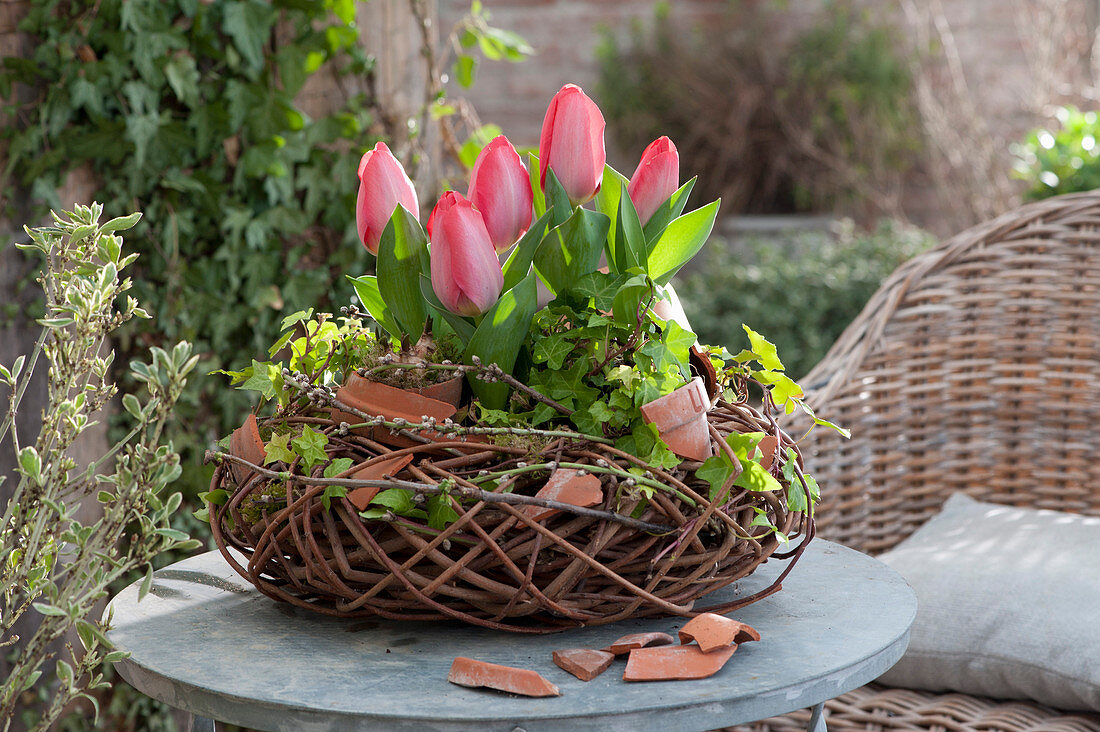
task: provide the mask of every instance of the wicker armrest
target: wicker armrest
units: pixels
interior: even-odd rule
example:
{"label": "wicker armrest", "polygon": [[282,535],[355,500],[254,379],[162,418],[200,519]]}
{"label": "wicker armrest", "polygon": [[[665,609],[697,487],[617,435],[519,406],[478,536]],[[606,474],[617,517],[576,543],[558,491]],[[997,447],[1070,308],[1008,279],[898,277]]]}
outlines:
{"label": "wicker armrest", "polygon": [[[1026,702],[1005,702],[959,694],[939,694],[890,688],[872,684],[858,689],[826,703],[826,722],[830,732],[888,732],[893,730],[919,732],[941,732],[945,730],[975,730],[1005,732],[1100,732],[1100,715],[1062,712]],[[803,710],[780,717],[772,718],[753,725],[727,728],[731,732],[803,732],[810,718],[810,710]]]}

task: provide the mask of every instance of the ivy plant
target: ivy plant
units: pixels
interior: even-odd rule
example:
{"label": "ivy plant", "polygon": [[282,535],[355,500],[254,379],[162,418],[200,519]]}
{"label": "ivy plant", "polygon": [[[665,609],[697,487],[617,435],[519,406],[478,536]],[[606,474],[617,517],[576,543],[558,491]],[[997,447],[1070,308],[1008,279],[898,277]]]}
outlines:
{"label": "ivy plant", "polygon": [[[205,372],[262,348],[286,305],[339,303],[351,297],[351,288],[338,273],[367,269],[369,257],[354,241],[355,163],[381,132],[371,92],[374,62],[359,45],[354,3],[348,0],[202,2],[195,0],[50,0],[31,4],[19,28],[33,40],[34,52],[27,58],[6,57],[0,70],[0,99],[15,100],[4,106],[5,117],[20,121],[0,131],[7,152],[6,179],[13,188],[29,191],[38,203],[59,207],[55,191],[70,173],[83,167],[95,175],[98,197],[108,215],[121,215],[139,201],[146,215],[134,230],[140,258],[134,267],[134,296],[159,303],[159,322],[130,325],[115,337],[122,356],[182,338],[193,342]],[[204,483],[200,454],[248,406],[247,397],[223,394],[214,380],[193,380],[177,406],[180,427],[172,436],[183,455],[184,482],[193,488]],[[330,72],[344,91],[354,76],[366,92],[348,92],[332,112],[315,118],[305,111],[296,96],[313,77]]]}

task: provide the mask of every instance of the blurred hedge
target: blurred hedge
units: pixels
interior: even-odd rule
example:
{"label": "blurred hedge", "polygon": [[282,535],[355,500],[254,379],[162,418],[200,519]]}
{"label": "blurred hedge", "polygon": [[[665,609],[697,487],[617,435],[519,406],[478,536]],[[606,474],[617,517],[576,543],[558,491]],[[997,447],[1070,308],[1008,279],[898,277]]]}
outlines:
{"label": "blurred hedge", "polygon": [[700,341],[739,350],[744,342],[743,322],[775,343],[791,377],[800,378],[816,364],[883,281],[897,266],[936,243],[933,237],[925,231],[886,218],[872,231],[861,233],[849,219],[838,222],[827,231],[789,231],[768,235],[754,235],[736,239],[712,238],[690,271],[680,275],[674,285]]}

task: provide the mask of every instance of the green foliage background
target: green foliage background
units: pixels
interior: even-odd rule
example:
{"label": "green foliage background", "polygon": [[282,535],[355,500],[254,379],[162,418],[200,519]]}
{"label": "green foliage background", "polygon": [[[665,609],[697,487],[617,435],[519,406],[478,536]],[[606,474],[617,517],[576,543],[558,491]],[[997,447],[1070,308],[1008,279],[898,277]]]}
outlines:
{"label": "green foliage background", "polygon": [[906,260],[931,247],[936,241],[929,233],[885,219],[871,232],[860,232],[851,221],[839,221],[832,231],[791,231],[727,241],[714,236],[689,272],[681,273],[674,285],[700,342],[716,344],[738,343],[743,337],[742,322],[765,335],[778,347],[788,374],[798,380],[818,362],[847,325],[859,314],[866,302],[888,275]]}
{"label": "green foliage background", "polygon": [[1015,157],[1014,176],[1026,181],[1029,186],[1025,197],[1036,200],[1067,193],[1087,191],[1100,187],[1100,116],[1095,110],[1083,111],[1071,106],[1059,108],[1054,115],[1059,126],[1051,129],[1037,129],[1031,132],[1023,143],[1012,147]]}
{"label": "green foliage background", "polygon": [[[146,214],[130,238],[142,255],[135,266],[133,295],[157,312],[155,323],[126,330],[116,344],[122,364],[149,346],[189,339],[203,358],[197,373],[246,362],[270,340],[285,307],[337,308],[353,296],[343,274],[367,271],[370,257],[357,241],[353,223],[357,160],[378,139],[370,94],[347,92],[329,115],[311,119],[294,99],[312,75],[333,71],[340,88],[369,88],[375,62],[359,47],[353,0],[66,0],[33,3],[20,26],[34,44],[30,58],[5,57],[0,74],[0,98],[17,99],[4,110],[18,121],[0,132],[7,159],[4,190],[21,187],[41,209],[63,206],[54,193],[70,171],[88,165],[99,185],[94,196],[112,217],[138,208]],[[202,467],[202,451],[239,422],[250,402],[216,378],[193,378],[179,408],[172,437],[186,467],[181,486],[189,496],[206,486],[209,471]]]}
{"label": "green foliage background", "polygon": [[[829,0],[820,10],[796,12],[783,2],[731,2],[705,27],[690,27],[678,18],[675,3],[657,2],[655,19],[648,27],[638,24],[626,40],[608,31],[599,50],[600,77],[596,96],[606,116],[609,134],[625,152],[637,154],[658,135],[668,135],[678,147],[682,168],[700,176],[696,192],[704,201],[722,197],[724,214],[858,209],[857,214],[895,215],[905,176],[921,161],[922,135],[909,64],[900,32],[890,22],[856,6],[849,0]],[[787,31],[793,21],[804,30]]]}

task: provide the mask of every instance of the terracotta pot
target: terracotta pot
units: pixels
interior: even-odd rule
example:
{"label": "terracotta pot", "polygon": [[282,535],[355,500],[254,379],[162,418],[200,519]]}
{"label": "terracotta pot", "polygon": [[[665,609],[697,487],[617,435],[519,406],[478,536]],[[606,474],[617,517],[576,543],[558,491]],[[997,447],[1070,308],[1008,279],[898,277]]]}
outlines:
{"label": "terracotta pot", "polygon": [[[347,378],[336,394],[338,400],[371,416],[381,416],[390,421],[400,418],[413,423],[420,423],[424,416],[432,417],[441,422],[455,414],[457,406],[410,390],[399,388],[367,379],[353,372]],[[391,433],[388,428],[364,427],[352,431],[388,445],[400,448],[418,444],[402,435]],[[364,421],[356,415],[332,408],[330,412],[332,420],[353,424]]]}
{"label": "terracotta pot", "polygon": [[461,374],[445,381],[419,388],[414,390],[419,394],[453,405],[456,409],[462,406],[465,376]]}
{"label": "terracotta pot", "polygon": [[[265,445],[259,433],[255,414],[249,414],[242,426],[233,432],[230,439],[230,454],[257,465],[262,465],[266,456]],[[244,485],[256,472],[232,462],[231,467],[232,474],[238,485]]]}
{"label": "terracotta pot", "polygon": [[695,377],[692,381],[671,393],[642,406],[641,411],[646,422],[656,425],[662,439],[676,455],[693,460],[703,461],[712,456],[713,448],[708,427],[707,413],[711,407],[702,377]]}

